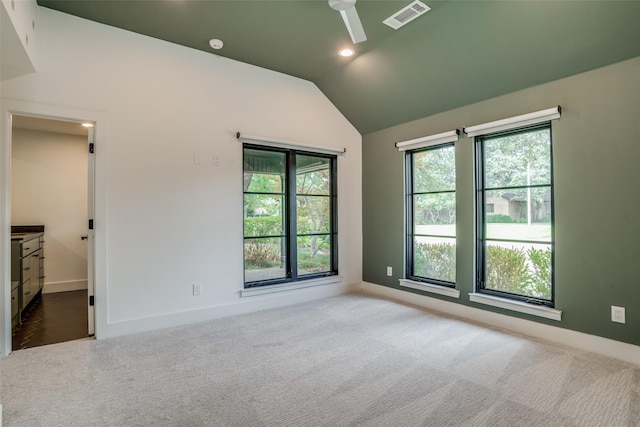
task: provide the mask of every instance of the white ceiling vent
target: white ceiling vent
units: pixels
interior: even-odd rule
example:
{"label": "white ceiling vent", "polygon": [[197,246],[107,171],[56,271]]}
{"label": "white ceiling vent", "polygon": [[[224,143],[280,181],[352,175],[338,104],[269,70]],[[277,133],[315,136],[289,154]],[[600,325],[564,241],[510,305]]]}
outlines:
{"label": "white ceiling vent", "polygon": [[430,7],[418,0],[416,0],[411,3],[402,9],[383,21],[383,23],[387,25],[396,30],[405,25],[411,21],[422,15],[430,10]]}

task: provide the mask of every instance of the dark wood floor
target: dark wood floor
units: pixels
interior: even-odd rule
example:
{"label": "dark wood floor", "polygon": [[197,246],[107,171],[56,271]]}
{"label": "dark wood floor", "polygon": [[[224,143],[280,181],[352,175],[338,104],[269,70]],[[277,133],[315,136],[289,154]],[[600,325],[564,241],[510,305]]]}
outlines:
{"label": "dark wood floor", "polygon": [[12,349],[17,350],[68,341],[88,337],[87,290],[74,291],[44,294],[37,296],[23,314],[22,324],[14,327],[12,333]]}

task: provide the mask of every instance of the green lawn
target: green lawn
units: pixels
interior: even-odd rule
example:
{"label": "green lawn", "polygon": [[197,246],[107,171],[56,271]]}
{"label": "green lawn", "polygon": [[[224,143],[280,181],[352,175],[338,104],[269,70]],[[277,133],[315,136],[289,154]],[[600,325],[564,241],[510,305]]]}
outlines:
{"label": "green lawn", "polygon": [[[546,241],[551,242],[551,228],[550,224],[534,224],[530,225],[518,223],[491,223],[487,225],[487,237],[494,239],[523,240]],[[445,225],[417,225],[416,230],[417,234],[427,234],[440,236],[455,235],[455,225],[451,224]]]}

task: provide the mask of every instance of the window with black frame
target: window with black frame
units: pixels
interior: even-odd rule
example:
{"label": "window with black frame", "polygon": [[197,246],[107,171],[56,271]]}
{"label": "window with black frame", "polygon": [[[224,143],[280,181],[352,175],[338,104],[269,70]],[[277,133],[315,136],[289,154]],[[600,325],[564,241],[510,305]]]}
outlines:
{"label": "window with black frame", "polygon": [[406,152],[407,190],[406,205],[407,219],[407,278],[413,280],[445,286],[454,287],[456,279],[456,186],[455,145],[451,143],[438,145]]}
{"label": "window with black frame", "polygon": [[336,156],[303,152],[290,149],[269,148],[260,146],[243,145],[244,180],[244,260],[245,288],[288,282],[337,274]]}
{"label": "window with black frame", "polygon": [[477,151],[477,176],[478,292],[542,305],[553,306],[554,296],[553,265],[553,188],[551,122],[540,124],[499,133],[486,134],[476,137]]}

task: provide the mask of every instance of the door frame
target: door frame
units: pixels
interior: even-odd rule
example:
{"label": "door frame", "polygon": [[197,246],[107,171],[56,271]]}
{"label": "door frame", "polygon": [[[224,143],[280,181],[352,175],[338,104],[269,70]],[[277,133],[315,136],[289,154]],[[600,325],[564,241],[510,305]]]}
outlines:
{"label": "door frame", "polygon": [[106,273],[106,235],[107,223],[106,208],[107,204],[104,178],[108,125],[108,118],[107,114],[85,110],[81,110],[2,98],[0,98],[0,128],[3,132],[0,136],[0,272],[0,345],[0,358],[10,354],[12,345],[11,324],[10,273],[11,182],[12,115],[29,116],[76,122],[90,122],[94,124],[92,135],[95,148],[94,154],[89,156],[89,168],[93,167],[93,176],[89,178],[89,198],[89,203],[94,205],[87,210],[89,214],[93,209],[94,229],[88,230],[89,238],[88,244],[90,248],[88,256],[93,252],[93,260],[88,259],[88,274],[92,274],[95,305],[93,318],[94,336],[99,339],[105,330],[107,322]]}

